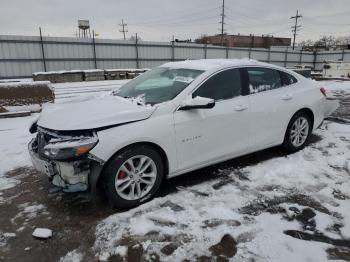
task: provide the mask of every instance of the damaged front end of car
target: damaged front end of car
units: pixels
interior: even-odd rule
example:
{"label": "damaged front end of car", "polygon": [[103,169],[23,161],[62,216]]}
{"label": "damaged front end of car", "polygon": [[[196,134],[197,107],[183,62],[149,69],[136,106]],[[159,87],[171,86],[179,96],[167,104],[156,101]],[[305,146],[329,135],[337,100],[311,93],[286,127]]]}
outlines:
{"label": "damaged front end of car", "polygon": [[37,170],[47,175],[54,186],[61,188],[65,192],[89,191],[94,191],[96,186],[96,182],[104,164],[102,160],[98,159],[89,153],[98,143],[98,138],[95,131],[86,130],[80,131],[56,131],[38,127],[32,126],[30,131],[37,133],[36,137],[32,139],[28,146],[29,151],[33,165]]}

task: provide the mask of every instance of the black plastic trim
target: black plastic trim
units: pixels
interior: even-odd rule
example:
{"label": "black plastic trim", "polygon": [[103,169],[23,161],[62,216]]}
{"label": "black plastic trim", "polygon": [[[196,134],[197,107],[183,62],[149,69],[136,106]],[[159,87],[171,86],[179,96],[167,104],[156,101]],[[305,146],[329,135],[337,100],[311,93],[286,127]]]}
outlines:
{"label": "black plastic trim", "polygon": [[248,73],[246,69],[247,68],[240,68],[239,71],[240,69],[241,86],[241,94],[242,96],[246,96],[250,94],[249,83],[249,78]]}

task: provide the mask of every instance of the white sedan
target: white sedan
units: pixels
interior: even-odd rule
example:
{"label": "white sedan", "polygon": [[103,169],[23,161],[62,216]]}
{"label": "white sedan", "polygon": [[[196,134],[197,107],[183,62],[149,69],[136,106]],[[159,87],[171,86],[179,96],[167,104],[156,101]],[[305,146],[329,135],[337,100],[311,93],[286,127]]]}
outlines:
{"label": "white sedan", "polygon": [[337,108],[339,102],[327,98],[325,89],[314,82],[284,68],[251,60],[212,60],[208,59],[167,63],[143,74],[127,83],[111,95],[90,100],[73,102],[69,104],[53,104],[44,108],[37,123],[31,127],[31,132],[37,132],[37,136],[28,144],[34,167],[47,175],[54,185],[60,187],[65,191],[94,191],[97,185],[102,185],[111,203],[118,208],[129,208],[134,207],[152,198],[156,193],[164,179],[173,177],[229,159],[281,144],[286,150],[293,152],[301,149],[306,145],[311,133],[320,125],[325,118]]}

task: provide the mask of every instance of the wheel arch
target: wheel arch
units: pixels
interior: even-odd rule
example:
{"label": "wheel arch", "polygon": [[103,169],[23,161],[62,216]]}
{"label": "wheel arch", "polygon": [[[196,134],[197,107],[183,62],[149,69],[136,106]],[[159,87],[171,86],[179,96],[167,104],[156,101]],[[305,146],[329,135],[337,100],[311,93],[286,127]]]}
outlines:
{"label": "wheel arch", "polygon": [[311,130],[313,130],[314,123],[315,117],[315,116],[313,112],[310,108],[306,107],[304,107],[302,108],[297,111],[291,116],[285,129],[284,138],[285,139],[288,129],[289,125],[290,125],[291,121],[295,115],[301,112],[303,112],[307,114],[310,118],[312,123],[311,124]]}
{"label": "wheel arch", "polygon": [[169,171],[169,161],[167,155],[165,151],[162,147],[155,143],[146,141],[141,141],[143,142],[138,142],[132,143],[126,146],[125,146],[117,151],[112,155],[109,158],[104,164],[100,173],[97,179],[97,185],[101,183],[105,169],[107,165],[107,164],[114,156],[118,155],[121,151],[125,150],[130,147],[139,146],[148,146],[153,148],[158,152],[161,157],[164,168],[165,173],[164,174],[164,178],[168,175]]}
{"label": "wheel arch", "polygon": [[314,120],[315,122],[315,117],[314,113],[310,108],[306,107],[303,108],[299,110],[293,115],[291,119],[298,113],[303,112],[305,113],[310,117],[312,126],[311,130],[313,130]]}

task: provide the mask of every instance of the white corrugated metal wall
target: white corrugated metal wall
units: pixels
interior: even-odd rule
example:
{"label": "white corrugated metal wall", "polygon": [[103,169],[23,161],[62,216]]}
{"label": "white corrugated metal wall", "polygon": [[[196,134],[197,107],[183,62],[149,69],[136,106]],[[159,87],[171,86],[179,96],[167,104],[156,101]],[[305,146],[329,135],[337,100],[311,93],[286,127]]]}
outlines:
{"label": "white corrugated metal wall", "polygon": [[86,39],[62,37],[43,37],[43,43],[38,36],[0,36],[0,78],[7,78],[26,77],[31,76],[32,72],[44,71],[44,63],[43,54],[45,58],[46,71],[50,71],[80,69],[94,69],[96,61],[96,67],[101,69],[116,68],[151,68],[169,61],[177,61],[187,59],[220,58],[249,58],[271,63],[281,66],[291,67],[297,64],[305,64],[316,66],[316,69],[321,69],[323,60],[337,60],[339,59],[350,60],[350,52],[319,52],[315,55],[311,52],[307,52],[293,51],[289,48],[285,49],[277,48],[268,49],[250,48],[229,48],[206,45],[188,44],[140,41],[136,43],[133,41],[111,40],[107,39],[95,39],[95,46],[92,39]]}

